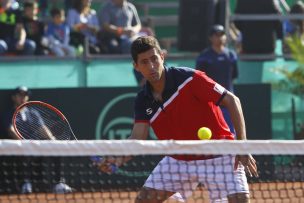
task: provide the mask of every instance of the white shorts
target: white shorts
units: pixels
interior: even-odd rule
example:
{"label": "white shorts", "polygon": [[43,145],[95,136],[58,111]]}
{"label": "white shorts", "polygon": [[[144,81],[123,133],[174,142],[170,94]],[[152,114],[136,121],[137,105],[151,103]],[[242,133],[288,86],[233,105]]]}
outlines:
{"label": "white shorts", "polygon": [[200,182],[204,187],[208,189],[210,201],[215,202],[226,199],[228,195],[238,193],[249,193],[249,189],[243,165],[239,165],[238,169],[234,171],[235,156],[225,155],[217,158],[204,160],[184,161],[175,159],[167,156],[162,159],[158,164],[145,182],[144,187],[147,187],[176,193],[170,197],[183,202],[191,195]]}

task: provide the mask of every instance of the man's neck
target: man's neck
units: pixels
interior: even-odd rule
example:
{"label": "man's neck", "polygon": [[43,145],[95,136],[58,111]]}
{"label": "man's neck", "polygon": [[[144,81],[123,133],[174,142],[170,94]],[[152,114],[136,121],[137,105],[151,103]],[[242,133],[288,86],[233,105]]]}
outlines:
{"label": "man's neck", "polygon": [[152,89],[152,93],[155,99],[158,100],[162,100],[162,94],[164,90],[165,86],[165,72],[163,72],[159,81],[152,83],[150,83]]}

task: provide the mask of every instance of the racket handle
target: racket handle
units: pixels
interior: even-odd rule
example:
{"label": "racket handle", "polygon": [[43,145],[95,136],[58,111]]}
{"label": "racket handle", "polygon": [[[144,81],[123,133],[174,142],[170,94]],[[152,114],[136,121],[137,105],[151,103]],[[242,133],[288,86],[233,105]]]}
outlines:
{"label": "racket handle", "polygon": [[[92,156],[90,157],[91,161],[92,161],[98,164],[99,163],[101,163],[103,161],[103,157],[97,156]],[[116,172],[118,168],[115,164],[110,164],[111,170],[111,174],[113,173],[117,173]]]}

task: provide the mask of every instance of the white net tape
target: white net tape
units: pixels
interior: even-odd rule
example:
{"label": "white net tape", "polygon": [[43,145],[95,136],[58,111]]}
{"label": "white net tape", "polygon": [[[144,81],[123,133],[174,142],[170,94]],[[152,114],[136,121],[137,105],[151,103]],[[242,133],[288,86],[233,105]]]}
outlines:
{"label": "white net tape", "polygon": [[294,140],[295,141],[277,140],[252,140],[240,141],[236,140],[232,141],[224,140],[200,141],[176,141],[172,140],[160,141],[126,140],[91,140],[69,141],[42,141],[20,140],[0,140],[0,155],[22,155],[45,156],[80,156],[103,155],[142,155],[147,154],[152,155],[187,154],[250,154],[261,155],[266,154],[270,155],[274,154],[289,155],[300,155],[304,153],[304,141]]}

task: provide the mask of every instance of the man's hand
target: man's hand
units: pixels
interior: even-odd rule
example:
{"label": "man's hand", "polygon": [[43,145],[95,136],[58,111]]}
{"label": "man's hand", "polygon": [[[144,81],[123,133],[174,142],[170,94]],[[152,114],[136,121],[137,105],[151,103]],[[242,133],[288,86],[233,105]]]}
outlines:
{"label": "man's hand", "polygon": [[16,48],[19,52],[20,51],[24,49],[24,42],[18,41],[16,44]]}
{"label": "man's hand", "polygon": [[95,165],[103,172],[108,174],[112,174],[116,172],[117,168],[124,164],[127,160],[126,157],[116,157],[110,156],[108,157],[99,157],[99,159],[95,158],[92,159]]}
{"label": "man's hand", "polygon": [[135,31],[131,28],[126,28],[123,30],[123,34],[128,36],[130,38],[136,35]]}
{"label": "man's hand", "polygon": [[239,164],[242,164],[244,166],[246,173],[248,173],[251,177],[253,176],[257,177],[259,176],[257,170],[256,162],[254,158],[249,154],[250,155],[236,155],[235,159],[235,163],[234,167],[235,171],[237,169]]}

